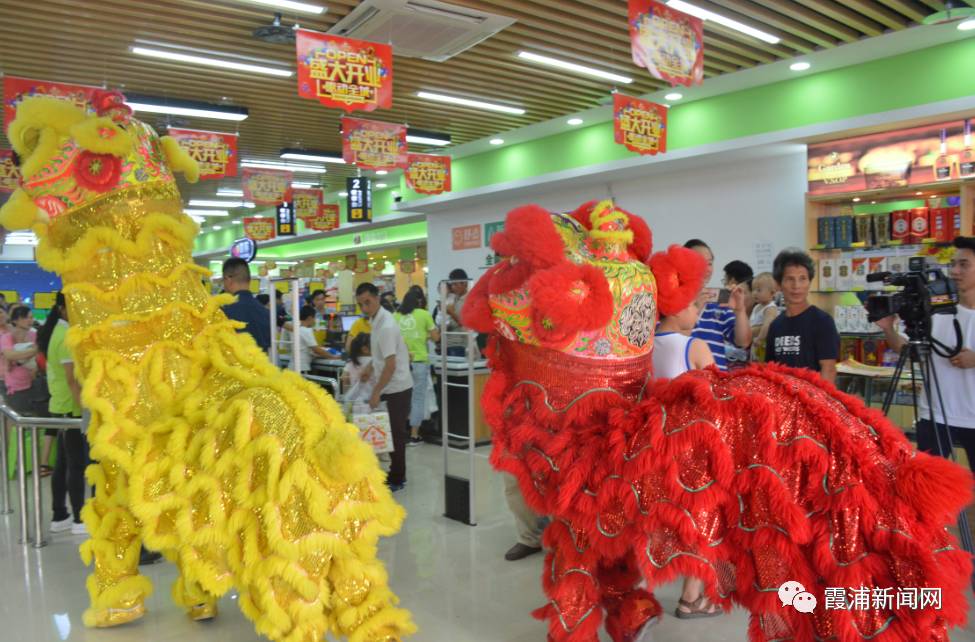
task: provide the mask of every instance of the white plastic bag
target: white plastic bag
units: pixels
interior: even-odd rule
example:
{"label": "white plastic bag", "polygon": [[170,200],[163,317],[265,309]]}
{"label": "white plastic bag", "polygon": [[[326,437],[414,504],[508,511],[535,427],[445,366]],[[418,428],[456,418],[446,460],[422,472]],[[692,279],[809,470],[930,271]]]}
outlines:
{"label": "white plastic bag", "polygon": [[391,426],[388,412],[384,403],[374,410],[369,408],[368,403],[355,403],[353,407],[352,422],[359,430],[361,438],[372,446],[375,453],[379,454],[392,452],[394,449]]}

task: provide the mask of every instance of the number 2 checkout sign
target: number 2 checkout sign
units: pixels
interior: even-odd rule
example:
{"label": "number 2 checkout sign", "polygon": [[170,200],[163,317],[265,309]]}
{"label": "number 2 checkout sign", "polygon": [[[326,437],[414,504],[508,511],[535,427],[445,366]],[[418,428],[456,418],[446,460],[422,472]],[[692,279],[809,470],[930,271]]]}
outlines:
{"label": "number 2 checkout sign", "polygon": [[347,186],[347,223],[369,222],[372,220],[371,185],[371,179],[367,177],[349,177],[346,182]]}

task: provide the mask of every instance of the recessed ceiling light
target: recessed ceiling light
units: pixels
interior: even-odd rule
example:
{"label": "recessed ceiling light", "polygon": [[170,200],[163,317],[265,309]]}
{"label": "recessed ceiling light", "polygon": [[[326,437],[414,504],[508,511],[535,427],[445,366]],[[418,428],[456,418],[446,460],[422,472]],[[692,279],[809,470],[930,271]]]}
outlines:
{"label": "recessed ceiling light", "polygon": [[265,169],[273,169],[291,171],[301,173],[327,173],[327,168],[320,166],[292,163],[285,163],[252,159],[246,159],[241,162],[241,166],[245,167]]}
{"label": "recessed ceiling light", "polygon": [[504,140],[500,138],[493,138],[488,142],[492,145],[502,145],[504,142]]}
{"label": "recessed ceiling light", "polygon": [[232,224],[237,225],[241,224],[241,220],[234,220],[233,219]]}
{"label": "recessed ceiling light", "polygon": [[923,194],[923,192],[919,191],[915,193],[915,195],[920,196],[924,195]]}
{"label": "recessed ceiling light", "polygon": [[193,64],[253,73],[257,73],[282,77],[291,77],[294,73],[289,69],[253,64],[224,59],[182,53],[133,45],[130,49],[134,54],[160,59]]}
{"label": "recessed ceiling light", "polygon": [[874,200],[869,203],[873,204],[876,204],[876,201]]}
{"label": "recessed ceiling light", "polygon": [[211,227],[213,230],[218,231],[222,229],[220,225],[215,225]]}
{"label": "recessed ceiling light", "polygon": [[451,141],[450,137],[442,135],[439,137],[428,135],[417,135],[407,133],[406,139],[408,143],[418,144],[419,145],[442,146],[450,145]]}
{"label": "recessed ceiling light", "polygon": [[341,197],[346,197],[348,196],[348,192],[344,191],[340,192],[337,194]]}
{"label": "recessed ceiling light", "polygon": [[236,197],[243,197],[243,191],[230,188],[218,188],[216,194],[217,196]]}
{"label": "recessed ceiling light", "polygon": [[417,96],[423,99],[481,109],[516,115],[521,115],[525,114],[525,110],[521,108],[487,102],[479,100],[465,98],[424,91],[418,91]]}
{"label": "recessed ceiling light", "polygon": [[384,183],[380,182],[381,183],[376,183],[376,188],[379,189],[386,188],[388,184]]}
{"label": "recessed ceiling light", "polygon": [[567,120],[567,124],[573,126],[575,126],[583,124],[583,119],[579,118],[571,118]]}
{"label": "recessed ceiling light", "polygon": [[135,112],[149,113],[233,121],[239,122],[248,118],[248,110],[242,107],[234,106],[215,105],[202,102],[150,97],[151,96],[129,95],[124,102]]}
{"label": "recessed ceiling light", "polygon": [[957,26],[957,30],[964,31],[975,30],[975,19],[970,19],[960,22]]}
{"label": "recessed ceiling light", "polygon": [[860,202],[861,198],[859,197],[855,197],[851,200],[854,202]]}
{"label": "recessed ceiling light", "polygon": [[294,11],[315,14],[321,14],[327,10],[326,7],[319,6],[291,0],[244,0],[252,3],[284,9],[289,9]]}
{"label": "recessed ceiling light", "polygon": [[540,64],[558,68],[584,75],[592,76],[625,84],[629,84],[633,82],[632,78],[622,75],[567,61],[525,51],[521,51],[517,54],[519,58]]}
{"label": "recessed ceiling light", "polygon": [[229,216],[229,212],[227,210],[195,209],[184,209],[184,213],[193,217],[204,217],[208,216],[221,217],[225,217]]}
{"label": "recessed ceiling light", "polygon": [[293,160],[330,163],[345,164],[346,162],[342,156],[338,153],[321,152],[321,153],[308,150],[301,150],[283,149],[280,154],[280,158]]}
{"label": "recessed ceiling light", "polygon": [[375,172],[377,176],[383,176],[388,174],[388,171],[386,170],[378,170]]}
{"label": "recessed ceiling light", "polygon": [[683,94],[676,92],[672,92],[665,95],[663,99],[670,101],[675,101],[679,100],[683,98]]}
{"label": "recessed ceiling light", "polygon": [[772,44],[779,44],[780,38],[749,26],[727,17],[696,6],[680,0],[667,0],[667,5],[677,10],[700,18],[703,20],[711,20],[716,23],[743,33]]}
{"label": "recessed ceiling light", "polygon": [[810,68],[811,64],[809,62],[801,61],[790,64],[790,69],[793,71],[804,71]]}
{"label": "recessed ceiling light", "polygon": [[205,220],[204,217],[196,215],[190,215],[191,219],[199,225],[200,224],[204,223]]}
{"label": "recessed ceiling light", "polygon": [[292,182],[290,187],[297,189],[311,189],[319,187],[313,184],[302,182]]}
{"label": "recessed ceiling light", "polygon": [[250,208],[254,208],[255,204],[251,202],[235,201],[206,200],[200,199],[191,199],[189,203],[190,207],[206,207],[229,208],[237,208],[241,207]]}

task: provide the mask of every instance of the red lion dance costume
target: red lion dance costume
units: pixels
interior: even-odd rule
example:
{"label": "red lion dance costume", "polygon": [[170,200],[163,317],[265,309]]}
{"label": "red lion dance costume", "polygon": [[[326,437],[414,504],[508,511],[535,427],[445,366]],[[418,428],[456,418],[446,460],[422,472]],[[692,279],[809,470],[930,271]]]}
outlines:
{"label": "red lion dance costume", "polygon": [[[809,373],[778,367],[751,367],[728,375],[713,369],[691,372],[669,382],[651,380],[651,355],[658,305],[671,313],[685,307],[700,287],[702,267],[680,247],[651,257],[651,235],[644,222],[607,202],[585,205],[570,216],[551,214],[534,205],[513,210],[492,245],[505,259],[487,272],[472,291],[464,309],[465,325],[493,335],[489,349],[492,372],[482,403],[494,432],[493,466],[515,475],[530,507],[553,518],[543,537],[547,553],[542,581],[549,602],[535,614],[548,621],[551,642],[596,642],[601,623],[615,642],[639,640],[661,610],[651,593],[654,586],[686,574],[704,579],[708,596],[727,610],[735,602],[752,611],[749,635],[752,642],[835,640],[839,641],[928,642],[948,640],[947,629],[965,622],[971,560],[945,528],[971,498],[971,474],[952,463],[917,452],[881,414]],[[825,588],[941,588],[942,608],[824,609]],[[786,581],[798,581],[817,598],[818,607],[809,614],[781,604],[776,591]]]}

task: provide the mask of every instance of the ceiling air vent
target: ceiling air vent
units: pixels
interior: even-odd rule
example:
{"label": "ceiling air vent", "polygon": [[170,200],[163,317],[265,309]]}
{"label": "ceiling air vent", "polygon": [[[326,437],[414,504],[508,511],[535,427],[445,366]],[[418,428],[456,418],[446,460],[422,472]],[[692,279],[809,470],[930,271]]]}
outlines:
{"label": "ceiling air vent", "polygon": [[364,0],[356,8],[330,29],[328,33],[369,41],[392,44],[396,55],[442,62],[466,50],[491,36],[513,23],[515,19],[456,6],[434,0]]}

